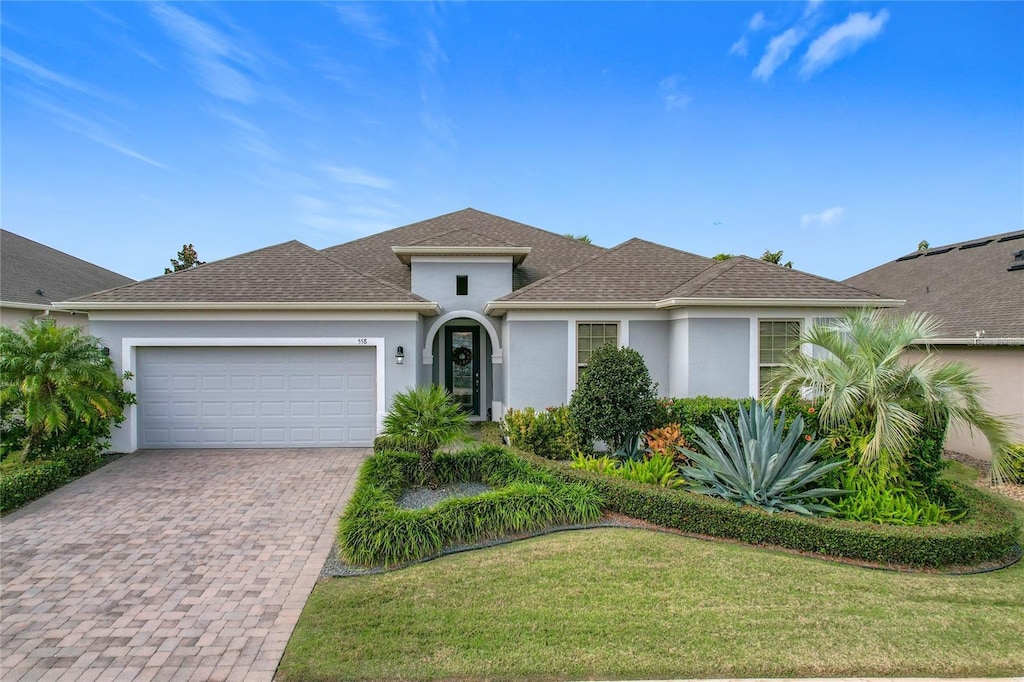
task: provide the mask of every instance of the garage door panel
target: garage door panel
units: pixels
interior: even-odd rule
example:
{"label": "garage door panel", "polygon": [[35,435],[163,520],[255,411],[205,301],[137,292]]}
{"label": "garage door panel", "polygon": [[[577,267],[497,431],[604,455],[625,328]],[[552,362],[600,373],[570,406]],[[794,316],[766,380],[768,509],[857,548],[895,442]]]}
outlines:
{"label": "garage door panel", "polygon": [[140,446],[145,448],[204,447],[370,446],[375,435],[376,397],[376,349],[344,347],[246,348],[214,347],[164,348],[139,348],[137,359]]}

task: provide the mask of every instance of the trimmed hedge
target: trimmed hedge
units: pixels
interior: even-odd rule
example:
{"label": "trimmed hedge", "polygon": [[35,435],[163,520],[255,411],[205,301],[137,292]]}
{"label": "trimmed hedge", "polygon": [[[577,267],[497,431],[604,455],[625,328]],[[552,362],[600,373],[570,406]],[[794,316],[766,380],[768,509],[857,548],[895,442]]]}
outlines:
{"label": "trimmed hedge", "polygon": [[64,485],[72,476],[72,466],[64,460],[52,460],[43,462],[37,465],[0,477],[0,511],[6,512],[28,503]]}
{"label": "trimmed hedge", "polygon": [[367,459],[360,470],[356,488],[338,527],[338,542],[341,554],[355,564],[388,566],[414,561],[440,553],[445,547],[560,524],[575,524],[595,521],[600,517],[602,501],[592,487],[570,481],[564,482],[549,472],[537,468],[506,448],[485,444],[477,449],[433,455],[440,483],[481,481],[497,489],[477,496],[449,498],[428,509],[401,509],[396,504],[404,489],[419,482],[418,454],[404,452],[379,452]]}
{"label": "trimmed hedge", "polygon": [[606,509],[662,526],[687,532],[874,563],[936,568],[974,565],[1002,560],[1012,554],[1017,544],[1020,527],[1012,511],[996,497],[974,488],[956,486],[958,497],[971,507],[963,523],[925,527],[882,526],[824,517],[807,517],[786,513],[769,514],[751,507],[741,507],[723,500],[684,491],[653,487],[585,471],[575,470],[529,455],[523,456],[564,481],[590,485],[606,500]]}

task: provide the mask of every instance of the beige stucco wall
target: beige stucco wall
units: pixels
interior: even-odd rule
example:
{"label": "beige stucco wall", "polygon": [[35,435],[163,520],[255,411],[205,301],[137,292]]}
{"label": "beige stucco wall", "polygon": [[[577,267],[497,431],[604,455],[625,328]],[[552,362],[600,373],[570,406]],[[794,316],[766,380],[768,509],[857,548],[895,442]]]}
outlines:
{"label": "beige stucco wall", "polygon": [[[943,362],[965,361],[975,369],[979,377],[989,388],[986,400],[987,407],[992,413],[1007,417],[1013,426],[1015,442],[1024,442],[1024,347],[940,346],[933,350]],[[975,429],[972,435],[967,428],[951,427],[946,442],[947,449],[987,460],[991,459],[991,450],[985,438]],[[920,353],[914,353],[913,356],[920,357]]]}
{"label": "beige stucco wall", "polygon": [[[0,326],[18,328],[22,321],[37,318],[43,319],[43,311],[18,308],[0,307]],[[84,314],[80,313],[73,315],[69,313],[51,311],[48,317],[55,320],[59,326],[80,326],[85,333],[89,333],[88,317]]]}

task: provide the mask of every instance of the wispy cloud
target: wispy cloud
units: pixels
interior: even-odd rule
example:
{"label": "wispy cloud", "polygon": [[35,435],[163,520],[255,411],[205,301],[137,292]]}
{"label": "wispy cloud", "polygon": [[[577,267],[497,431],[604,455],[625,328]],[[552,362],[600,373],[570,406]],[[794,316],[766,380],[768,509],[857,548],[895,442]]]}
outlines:
{"label": "wispy cloud", "polygon": [[41,98],[29,96],[25,98],[38,109],[46,113],[60,126],[120,154],[158,168],[165,169],[166,165],[121,143],[105,126],[79,113],[73,112],[59,105]]}
{"label": "wispy cloud", "polygon": [[752,73],[753,77],[767,82],[777,69],[788,60],[794,50],[803,40],[805,36],[804,31],[796,26],[771,38],[764,54]]}
{"label": "wispy cloud", "polygon": [[0,58],[16,68],[33,80],[47,86],[57,86],[95,97],[100,98],[109,97],[100,89],[66,75],[61,74],[43,66],[32,60],[5,47],[0,49]]}
{"label": "wispy cloud", "polygon": [[659,93],[668,111],[678,110],[684,108],[692,101],[692,97],[681,90],[681,84],[682,76],[674,74],[663,79],[659,84]]}
{"label": "wispy cloud", "polygon": [[879,36],[888,20],[890,14],[883,8],[873,16],[869,12],[851,13],[844,22],[832,26],[811,43],[802,60],[801,75],[809,77],[828,67],[840,58],[853,54],[863,45]]}
{"label": "wispy cloud", "polygon": [[767,21],[763,12],[759,11],[752,16],[749,21],[743,35],[730,47],[730,54],[743,57],[747,55],[749,50],[749,35],[760,31],[767,26]]}
{"label": "wispy cloud", "polygon": [[382,47],[397,45],[399,41],[384,28],[382,19],[365,4],[347,2],[333,5],[342,22],[353,31],[365,39]]}
{"label": "wispy cloud", "polygon": [[441,45],[434,29],[427,29],[423,35],[423,44],[419,52],[421,67],[420,90],[423,107],[420,118],[425,128],[435,143],[450,147],[455,145],[454,124],[446,112],[443,102],[444,89],[441,73],[441,67],[448,62],[448,58]]}
{"label": "wispy cloud", "polygon": [[835,206],[815,214],[803,214],[800,219],[801,226],[805,227],[816,226],[826,227],[839,222],[844,216],[845,212],[845,208],[841,206]]}
{"label": "wispy cloud", "polygon": [[150,9],[153,15],[175,41],[179,43],[197,68],[202,86],[212,94],[220,98],[246,104],[251,103],[257,99],[257,89],[247,74],[242,71],[252,69],[253,56],[216,28],[174,7],[164,4],[153,4]]}
{"label": "wispy cloud", "polygon": [[359,168],[353,167],[341,167],[328,165],[323,168],[333,180],[344,185],[353,185],[370,188],[384,190],[388,190],[392,189],[394,183],[389,179],[375,175]]}

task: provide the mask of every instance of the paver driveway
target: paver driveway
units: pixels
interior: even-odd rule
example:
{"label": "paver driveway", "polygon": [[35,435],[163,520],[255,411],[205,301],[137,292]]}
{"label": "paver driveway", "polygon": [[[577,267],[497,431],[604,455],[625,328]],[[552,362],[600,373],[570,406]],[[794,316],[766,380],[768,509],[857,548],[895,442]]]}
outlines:
{"label": "paver driveway", "polygon": [[370,450],[356,449],[149,451],[129,455],[0,520],[3,583],[0,587],[0,671],[5,682],[42,679],[93,680],[250,680],[271,679],[293,628],[330,549],[337,515],[351,492],[357,467]]}

